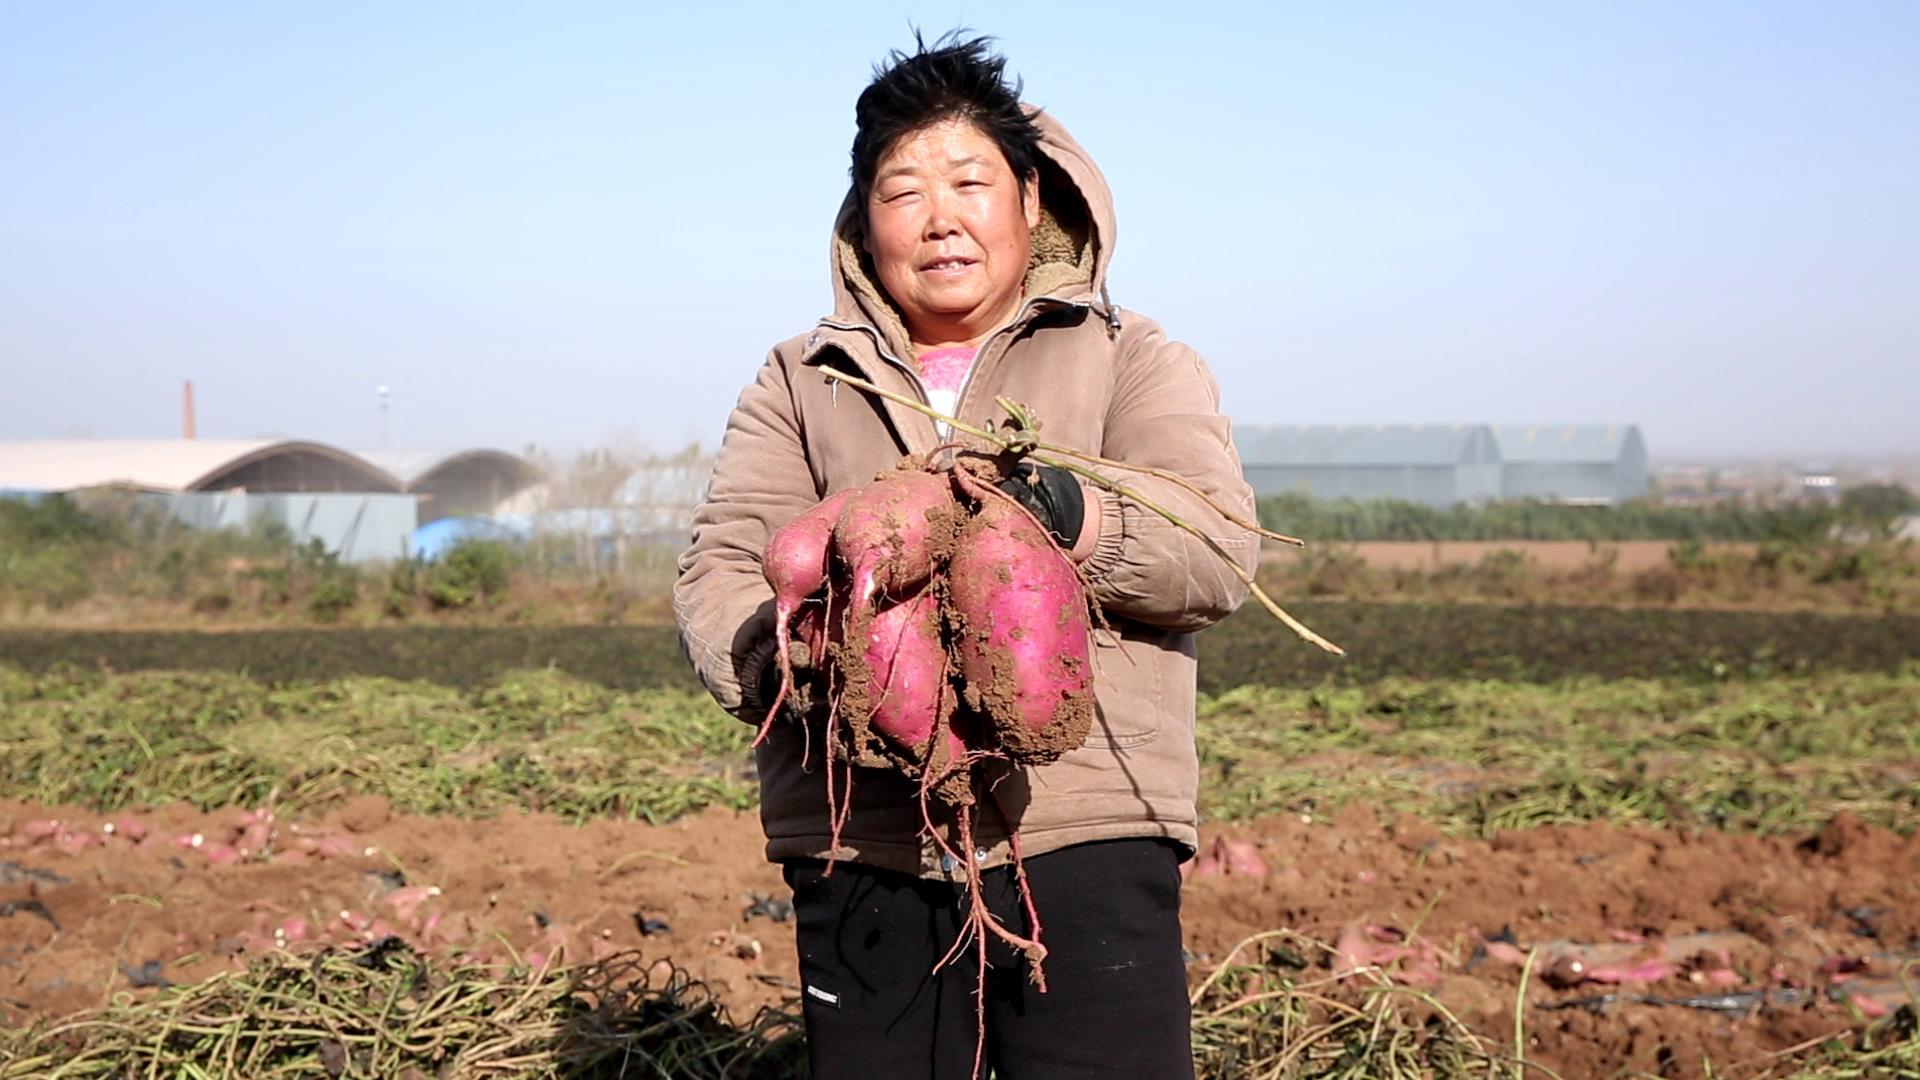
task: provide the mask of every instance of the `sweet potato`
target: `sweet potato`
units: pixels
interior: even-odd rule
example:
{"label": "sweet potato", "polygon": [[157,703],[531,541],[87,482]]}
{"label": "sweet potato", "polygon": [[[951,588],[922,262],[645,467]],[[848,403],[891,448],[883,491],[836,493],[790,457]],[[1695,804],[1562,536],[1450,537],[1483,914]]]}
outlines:
{"label": "sweet potato", "polygon": [[775,532],[768,544],[762,560],[762,572],[774,592],[776,653],[781,677],[780,687],[769,706],[755,745],[764,738],[792,689],[791,625],[802,604],[823,588],[831,568],[830,544],[835,523],[855,492],[851,490],[831,495]]}
{"label": "sweet potato", "polygon": [[[864,709],[864,721],[893,748],[912,762],[925,763],[939,722],[947,675],[947,657],[941,636],[938,596],[929,590],[878,612],[869,622],[860,670],[850,674],[843,708]],[[855,676],[864,680],[863,686],[852,685]]]}
{"label": "sweet potato", "polygon": [[960,514],[948,479],[922,470],[902,468],[857,491],[842,510],[832,532],[832,549],[850,573],[851,603],[848,619],[864,619],[884,597],[907,597],[921,588],[933,575],[938,558],[956,530]]}
{"label": "sweet potato", "polygon": [[[984,973],[988,939],[997,938],[1025,957],[1038,990],[1046,991],[1040,920],[1022,864],[1017,822],[976,773],[991,761],[1043,766],[1082,744],[1094,717],[1089,610],[1077,571],[1025,510],[989,487],[998,474],[996,465],[938,472],[911,462],[846,498],[826,543],[831,565],[821,574],[816,558],[775,585],[777,596],[798,598],[781,614],[783,670],[789,671],[795,640],[803,641],[808,660],[823,667],[831,703],[825,717],[825,789],[830,827],[828,850],[839,853],[858,767],[886,767],[920,779],[919,808],[929,836],[954,867],[968,866],[966,928],[941,966],[972,943]],[[1024,937],[988,911],[974,864],[976,818],[990,800],[1006,829],[1028,931]]]}
{"label": "sweet potato", "polygon": [[815,598],[803,603],[790,622],[788,650],[791,664],[802,667],[811,667],[825,663],[828,634],[828,605],[824,598]]}
{"label": "sweet potato", "polygon": [[986,718],[998,750],[1011,760],[1025,764],[1046,764],[1083,744],[1093,718],[1091,643],[1087,600],[1074,567],[1028,516],[1002,500],[987,500],[957,538],[949,568],[947,615],[966,704]]}
{"label": "sweet potato", "polygon": [[836,523],[848,502],[862,489],[852,489],[829,496],[776,531],[768,543],[762,562],[763,573],[775,594],[776,610],[789,620],[801,603],[819,591],[825,583],[830,568],[830,543]]}

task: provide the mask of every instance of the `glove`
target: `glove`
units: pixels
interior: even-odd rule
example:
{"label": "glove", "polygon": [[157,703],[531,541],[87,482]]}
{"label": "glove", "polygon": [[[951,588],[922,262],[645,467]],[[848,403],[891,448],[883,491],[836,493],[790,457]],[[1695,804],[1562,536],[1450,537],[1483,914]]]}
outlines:
{"label": "glove", "polygon": [[1022,461],[997,486],[1031,512],[1063,549],[1071,549],[1079,540],[1084,523],[1085,511],[1084,494],[1077,479],[1064,469]]}
{"label": "glove", "polygon": [[[757,711],[764,714],[770,706],[780,687],[782,676],[777,652],[769,652],[766,660],[758,675],[756,686]],[[795,677],[797,682],[800,673],[796,668]]]}
{"label": "glove", "polygon": [[[824,703],[826,696],[822,668],[825,631],[819,605],[809,603],[803,607],[791,628],[790,657],[792,661],[793,685],[782,705],[782,712],[788,719],[806,717]],[[754,693],[762,717],[779,691],[782,675],[777,652],[770,650],[760,670]]]}
{"label": "glove", "polygon": [[[781,707],[781,720],[790,721],[809,716],[823,699],[821,686],[815,669],[796,664],[793,669],[793,685]],[[756,688],[757,710],[756,721],[764,719],[766,711],[779,691],[782,677],[777,655],[771,653],[760,672]]]}

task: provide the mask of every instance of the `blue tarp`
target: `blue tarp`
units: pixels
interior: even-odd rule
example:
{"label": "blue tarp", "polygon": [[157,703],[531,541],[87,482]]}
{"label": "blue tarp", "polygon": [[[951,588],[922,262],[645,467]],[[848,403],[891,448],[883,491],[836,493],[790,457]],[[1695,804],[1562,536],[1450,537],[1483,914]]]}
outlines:
{"label": "blue tarp", "polygon": [[432,561],[442,557],[455,545],[466,540],[497,540],[512,543],[522,542],[526,539],[525,532],[491,518],[476,516],[454,516],[437,519],[420,526],[413,532],[412,551],[417,558]]}

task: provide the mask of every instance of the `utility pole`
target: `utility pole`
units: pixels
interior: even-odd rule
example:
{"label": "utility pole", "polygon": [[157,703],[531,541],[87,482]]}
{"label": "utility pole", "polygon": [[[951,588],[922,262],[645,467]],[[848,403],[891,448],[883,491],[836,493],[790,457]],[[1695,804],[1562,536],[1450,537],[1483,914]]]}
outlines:
{"label": "utility pole", "polygon": [[388,386],[382,385],[377,388],[380,405],[380,429],[381,445],[383,449],[391,449],[390,410],[390,390]]}

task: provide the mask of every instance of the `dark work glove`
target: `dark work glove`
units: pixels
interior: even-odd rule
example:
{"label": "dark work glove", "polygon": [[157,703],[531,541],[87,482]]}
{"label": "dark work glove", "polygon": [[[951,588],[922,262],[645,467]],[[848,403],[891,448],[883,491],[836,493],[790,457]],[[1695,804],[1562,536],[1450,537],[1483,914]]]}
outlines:
{"label": "dark work glove", "polygon": [[[782,706],[783,719],[805,718],[824,702],[824,692],[818,669],[796,663],[793,668],[794,684]],[[757,708],[759,713],[754,720],[765,720],[765,712],[779,691],[782,677],[777,653],[770,653],[760,673],[756,688]],[[796,640],[793,644],[796,657],[805,650],[805,645]]]}
{"label": "dark work glove", "polygon": [[1077,479],[1064,469],[1021,461],[998,487],[1030,511],[1063,549],[1071,549],[1079,539],[1084,524],[1085,508],[1084,494]]}

